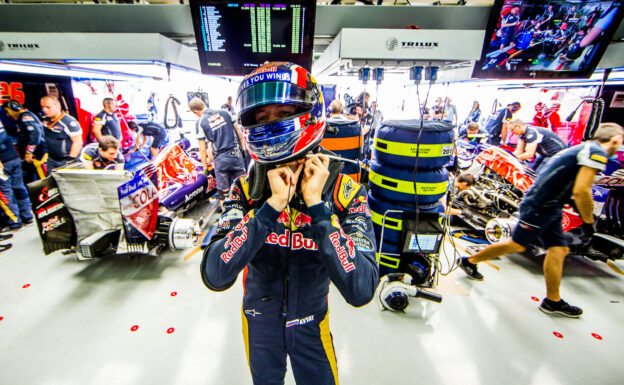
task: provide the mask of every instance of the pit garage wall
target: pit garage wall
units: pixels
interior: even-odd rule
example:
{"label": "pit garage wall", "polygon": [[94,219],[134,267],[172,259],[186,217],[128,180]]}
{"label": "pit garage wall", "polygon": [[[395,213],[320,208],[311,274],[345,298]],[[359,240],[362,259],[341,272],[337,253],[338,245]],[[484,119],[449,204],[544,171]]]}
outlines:
{"label": "pit garage wall", "polygon": [[[0,71],[0,104],[10,99],[16,100],[21,103],[29,110],[41,116],[40,98],[46,95],[52,95],[58,97],[61,102],[63,110],[67,112],[72,116],[76,116],[76,109],[71,81],[69,77],[25,73],[5,71]],[[0,118],[4,126],[8,128],[10,133],[15,124],[15,121],[7,117],[5,113],[0,113]]]}
{"label": "pit garage wall", "polygon": [[605,109],[602,120],[604,122],[615,122],[623,126],[624,126],[624,86],[608,86],[604,88],[603,94],[603,98],[605,101]]}

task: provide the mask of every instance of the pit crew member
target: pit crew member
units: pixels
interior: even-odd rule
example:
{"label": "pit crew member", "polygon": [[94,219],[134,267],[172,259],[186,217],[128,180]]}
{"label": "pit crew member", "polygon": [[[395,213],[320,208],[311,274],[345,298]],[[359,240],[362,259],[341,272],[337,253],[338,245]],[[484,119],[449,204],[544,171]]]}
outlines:
{"label": "pit crew member", "polygon": [[537,170],[545,159],[553,156],[560,151],[566,148],[565,144],[559,136],[550,130],[542,127],[532,126],[526,124],[522,121],[518,119],[514,119],[508,124],[514,134],[519,136],[518,143],[516,149],[513,153],[519,160],[527,160],[536,157],[532,164],[532,169]]}
{"label": "pit crew member", "polygon": [[511,252],[521,252],[540,238],[547,250],[543,266],[547,293],[539,308],[542,312],[577,318],[583,313],[581,308],[570,305],[561,298],[559,289],[562,276],[563,263],[569,251],[562,229],[562,207],[572,198],[584,223],[582,227],[586,238],[590,239],[594,232],[593,202],[591,190],[595,174],[606,169],[607,158],[614,155],[623,142],[624,129],[616,123],[601,123],[592,140],[564,150],[555,155],[544,167],[537,180],[522,200],[519,207],[519,222],[513,232],[511,239],[493,244],[472,256],[460,260],[459,267],[467,274],[469,279],[483,280],[483,275],[478,272],[476,264]]}
{"label": "pit crew member", "polygon": [[85,168],[92,170],[110,169],[123,170],[125,161],[123,156],[120,151],[120,143],[113,135],[103,135],[98,143],[93,143],[89,144],[83,148],[80,158],[80,161],[84,164]]}
{"label": "pit crew member", "polygon": [[17,121],[17,148],[19,153],[23,160],[22,166],[24,181],[26,183],[32,182],[38,177],[43,178],[45,173],[42,167],[42,160],[47,152],[43,130],[43,125],[39,118],[33,113],[29,111],[20,103],[14,100],[10,100],[1,105],[7,116]]}
{"label": "pit crew member", "polygon": [[3,210],[0,220],[0,232],[14,231],[21,229],[23,225],[28,225],[33,223],[33,216],[29,196],[23,181],[21,163],[17,152],[14,147],[11,139],[0,121],[0,206]]}
{"label": "pit crew member", "polygon": [[513,114],[520,110],[521,106],[520,102],[514,102],[509,104],[504,108],[497,111],[495,117],[489,119],[485,128],[489,135],[488,142],[489,144],[498,145],[504,144],[506,142],[508,131],[508,122],[512,120]]}
{"label": "pit crew member", "polygon": [[103,101],[103,110],[95,116],[93,123],[92,132],[96,140],[98,142],[103,135],[111,135],[120,140],[122,139],[121,127],[119,122],[115,115],[115,101],[111,98],[105,98]]}
{"label": "pit crew member", "polygon": [[244,174],[245,170],[242,149],[241,150],[242,134],[237,124],[232,122],[231,115],[224,110],[209,110],[200,98],[194,98],[189,103],[189,108],[199,119],[196,126],[196,136],[199,142],[200,158],[205,171],[207,168],[207,164],[213,162],[217,181],[217,187],[221,206],[224,199],[228,194],[231,186],[235,179]]}
{"label": "pit crew member", "polygon": [[53,169],[63,166],[69,162],[74,160],[79,156],[83,144],[81,127],[75,118],[62,112],[60,101],[56,98],[48,95],[41,98],[40,102],[43,114],[47,117],[44,129],[44,136],[49,156],[47,162],[47,175],[49,175]]}
{"label": "pit crew member", "polygon": [[145,145],[148,136],[152,136],[152,143],[150,147],[151,154],[153,160],[159,152],[166,137],[166,131],[164,127],[156,122],[138,123],[131,121],[128,123],[128,127],[137,133],[134,148],[129,152],[131,153],[141,149]]}
{"label": "pit crew member", "polygon": [[460,129],[458,134],[458,138],[477,143],[480,143],[484,141],[488,138],[488,134],[484,129],[480,128],[478,123],[474,122],[470,122],[467,126]]}

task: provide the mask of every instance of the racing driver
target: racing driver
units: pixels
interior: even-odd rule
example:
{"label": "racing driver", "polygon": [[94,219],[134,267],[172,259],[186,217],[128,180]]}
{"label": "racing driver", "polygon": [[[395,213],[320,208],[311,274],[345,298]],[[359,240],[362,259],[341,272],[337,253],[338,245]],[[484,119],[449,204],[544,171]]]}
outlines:
{"label": "racing driver", "polygon": [[205,251],[201,267],[202,278],[207,287],[216,291],[226,290],[234,284],[239,273],[244,270],[243,333],[248,360],[254,385],[283,384],[286,371],[286,359],[288,354],[297,384],[338,384],[337,365],[329,324],[327,298],[331,281],[348,303],[357,307],[365,305],[372,299],[379,278],[374,255],[375,241],[365,188],[340,171],[343,163],[327,157],[328,152],[319,146],[325,129],[323,98],[316,82],[304,68],[287,62],[274,62],[265,64],[244,78],[239,89],[237,101],[249,151],[255,162],[249,173],[235,180],[224,206],[224,211],[218,222],[218,230]]}

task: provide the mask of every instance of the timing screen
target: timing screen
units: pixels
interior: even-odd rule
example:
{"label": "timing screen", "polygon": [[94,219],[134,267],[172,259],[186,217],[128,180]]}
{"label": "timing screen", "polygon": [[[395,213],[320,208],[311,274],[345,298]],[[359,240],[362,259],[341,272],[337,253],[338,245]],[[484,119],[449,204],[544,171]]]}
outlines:
{"label": "timing screen", "polygon": [[310,54],[306,53],[304,34],[305,28],[307,7],[300,4],[270,4],[225,3],[221,4],[199,6],[199,24],[201,36],[197,38],[198,48],[203,73],[241,75],[246,74],[267,61],[280,60],[293,62],[308,68],[310,64]]}
{"label": "timing screen", "polygon": [[595,56],[607,30],[611,28],[622,1],[594,1],[572,2],[566,1],[506,0],[503,6],[484,58],[476,64],[481,71],[513,72],[518,71],[583,71],[592,67]]}

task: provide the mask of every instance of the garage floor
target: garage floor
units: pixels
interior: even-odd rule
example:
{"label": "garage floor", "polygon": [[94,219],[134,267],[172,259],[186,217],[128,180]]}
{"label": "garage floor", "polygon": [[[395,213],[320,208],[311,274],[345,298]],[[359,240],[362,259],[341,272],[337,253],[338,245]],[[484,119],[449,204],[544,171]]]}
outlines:
{"label": "garage floor", "polygon": [[[199,276],[200,252],[185,260],[187,252],[166,252],[162,257],[133,260],[118,258],[78,262],[75,258],[57,252],[45,257],[35,227],[29,227],[15,234],[13,250],[0,254],[0,385],[134,385],[251,384],[242,341],[240,311],[242,292],[240,281],[227,292],[214,293],[204,287]],[[606,264],[573,257],[566,262],[562,291],[564,298],[584,309],[585,315],[579,320],[547,316],[536,309],[545,290],[539,262],[519,255],[495,260],[493,266],[481,265],[484,282],[468,281],[460,270],[453,272],[443,282],[448,294],[440,305],[415,299],[405,314],[380,312],[376,301],[360,309],[351,308],[334,289],[330,296],[330,320],[342,384],[567,384],[621,384],[624,307],[624,277]],[[295,384],[289,372],[285,383]],[[619,261],[615,264],[624,271],[624,264]]]}

